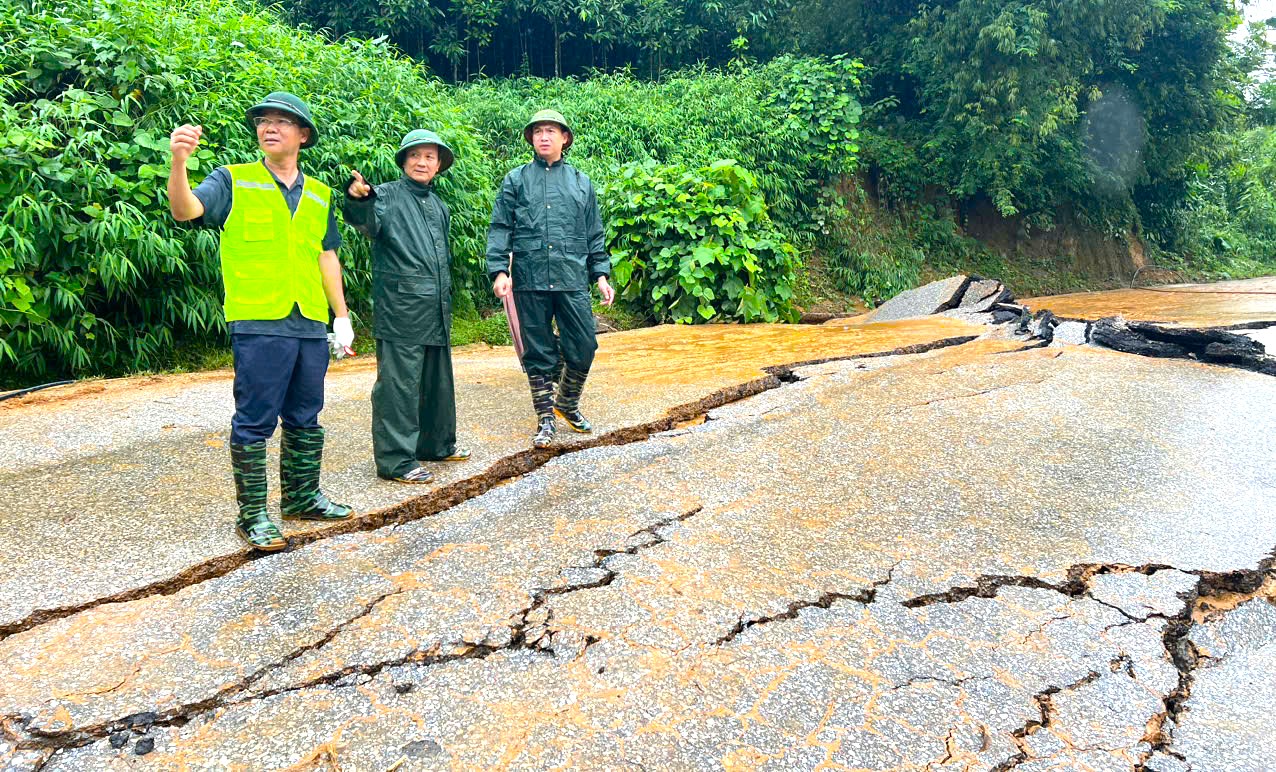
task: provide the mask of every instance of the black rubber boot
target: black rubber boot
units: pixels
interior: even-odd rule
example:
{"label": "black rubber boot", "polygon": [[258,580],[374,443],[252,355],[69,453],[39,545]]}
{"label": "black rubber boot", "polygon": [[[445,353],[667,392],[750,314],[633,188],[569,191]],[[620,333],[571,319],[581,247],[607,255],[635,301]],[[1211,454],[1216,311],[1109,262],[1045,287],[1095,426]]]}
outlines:
{"label": "black rubber boot", "polygon": [[529,374],[528,378],[531,391],[534,410],[537,416],[538,424],[538,430],[533,439],[533,446],[537,448],[547,447],[552,443],[556,430],[553,409],[554,396],[552,382],[548,376]]}
{"label": "black rubber boot", "polygon": [[266,474],[266,441],[248,444],[230,444],[233,475],[236,487],[239,512],[236,523],[236,530],[239,536],[253,548],[264,551],[277,551],[286,548],[287,542],[277,526],[268,516],[267,503],[268,488]]}
{"label": "black rubber boot", "polygon": [[325,430],[321,428],[283,430],[280,461],[281,493],[281,512],[284,519],[327,521],[345,520],[353,516],[354,511],[351,507],[330,501],[320,488],[319,481]]}
{"label": "black rubber boot", "polygon": [[568,425],[573,431],[581,433],[592,433],[592,425],[579,410],[579,403],[588,374],[571,368],[565,368],[558,390],[554,411],[556,415],[566,421]]}

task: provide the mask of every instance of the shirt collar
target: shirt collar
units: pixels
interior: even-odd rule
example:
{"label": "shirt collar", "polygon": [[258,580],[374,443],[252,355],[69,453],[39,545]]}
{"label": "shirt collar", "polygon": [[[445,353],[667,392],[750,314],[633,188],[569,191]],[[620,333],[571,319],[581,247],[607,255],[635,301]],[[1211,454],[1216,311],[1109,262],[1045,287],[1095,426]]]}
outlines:
{"label": "shirt collar", "polygon": [[291,187],[285,187],[284,184],[265,163],[263,158],[261,162],[263,166],[270,174],[277,184],[282,190],[289,191],[298,188],[304,184],[304,175],[299,166],[297,176]]}
{"label": "shirt collar", "polygon": [[560,157],[560,159],[552,164],[545,162],[539,155],[535,155],[534,161],[537,165],[543,168],[555,168],[564,164],[565,162],[565,157]]}

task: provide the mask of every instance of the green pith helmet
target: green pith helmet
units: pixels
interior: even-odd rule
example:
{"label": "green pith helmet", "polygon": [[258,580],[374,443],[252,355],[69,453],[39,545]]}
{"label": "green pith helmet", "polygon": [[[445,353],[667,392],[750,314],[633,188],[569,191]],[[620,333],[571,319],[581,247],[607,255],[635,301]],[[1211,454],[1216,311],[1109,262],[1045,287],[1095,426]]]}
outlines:
{"label": "green pith helmet", "polygon": [[396,165],[402,169],[405,157],[409,149],[420,145],[433,144],[439,148],[439,165],[438,174],[445,171],[454,163],[454,153],[446,143],[434,132],[422,129],[417,129],[410,132],[403,137],[400,147],[395,156]]}
{"label": "green pith helmet", "polygon": [[253,124],[253,117],[267,110],[274,110],[288,114],[298,119],[302,126],[310,130],[309,138],[300,147],[308,148],[317,144],[318,132],[311,117],[309,109],[305,102],[295,95],[288,92],[271,92],[259,103],[249,108],[246,113],[246,122],[255,135],[257,129]]}
{"label": "green pith helmet", "polygon": [[536,112],[524,127],[523,135],[528,145],[532,144],[532,130],[536,124],[549,122],[558,124],[567,135],[563,150],[566,151],[571,145],[573,141],[573,133],[561,113],[553,110],[546,109]]}

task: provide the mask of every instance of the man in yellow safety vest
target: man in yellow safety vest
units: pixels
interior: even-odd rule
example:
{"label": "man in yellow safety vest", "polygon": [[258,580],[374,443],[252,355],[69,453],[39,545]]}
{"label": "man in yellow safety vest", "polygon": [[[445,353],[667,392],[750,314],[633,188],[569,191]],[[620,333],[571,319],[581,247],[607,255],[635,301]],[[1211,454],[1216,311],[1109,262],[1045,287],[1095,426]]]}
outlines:
{"label": "man in yellow safety vest", "polygon": [[353,341],[337,254],[340,243],[330,187],[302,173],[298,165],[300,150],[315,145],[319,134],[306,104],[292,93],[275,92],[247,110],[246,119],[264,156],[259,162],[219,167],[192,191],[185,164],[199,145],[203,127],[185,123],[171,133],[172,166],[167,189],[173,218],[220,230],[220,258],[225,291],[225,315],[231,337],[235,372],[234,391],[236,410],[231,425],[230,450],[238,504],[237,532],[251,547],[268,552],[285,548],[288,543],[267,513],[266,442],[282,420],[283,431],[280,454],[281,512],[283,519],[331,521],[352,517],[352,508],[330,501],[319,488],[319,475],[325,432],[318,422],[328,361],[327,327],[329,307],[334,313],[333,330],[336,341],[347,348]]}

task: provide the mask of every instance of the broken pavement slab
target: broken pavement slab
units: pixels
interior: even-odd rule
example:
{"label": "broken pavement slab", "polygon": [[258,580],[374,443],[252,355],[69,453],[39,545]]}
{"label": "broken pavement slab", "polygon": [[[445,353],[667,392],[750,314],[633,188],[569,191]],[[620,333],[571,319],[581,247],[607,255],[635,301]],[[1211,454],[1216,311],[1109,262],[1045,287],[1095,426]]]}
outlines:
{"label": "broken pavement slab", "polygon": [[1186,605],[1194,599],[1199,577],[1179,571],[1166,569],[1152,572],[1148,575],[1133,572],[1100,574],[1090,579],[1090,596],[1100,602],[1118,609],[1130,618],[1142,621],[1151,616],[1172,617],[1181,615]]}
{"label": "broken pavement slab", "polygon": [[[1006,342],[984,341],[916,356],[836,362],[797,369],[795,382],[711,411],[707,421],[634,443],[571,453],[436,517],[326,540],[164,596],[102,606],[0,641],[0,703],[9,729],[54,744],[102,738],[85,748],[59,752],[50,769],[100,769],[125,757],[109,747],[108,731],[140,708],[163,711],[150,766],[248,758],[272,767],[331,758],[352,768],[390,766],[410,747],[463,767],[507,760],[521,765],[726,762],[812,768],[824,758],[866,766],[937,762],[966,754],[989,767],[1022,753],[1044,694],[1060,701],[1060,721],[1085,714],[1058,694],[1094,683],[1127,658],[1135,663],[1139,692],[1119,680],[1092,688],[1132,701],[1127,726],[1071,727],[1063,737],[1129,737],[1178,680],[1163,645],[1165,619],[1136,620],[1107,602],[1172,611],[1176,572],[1153,570],[1115,588],[1090,580],[1103,604],[1073,585],[1093,567],[1174,565],[1178,573],[1254,570],[1276,543],[1271,497],[1276,382],[1254,373],[1084,349],[1018,351]],[[278,586],[283,644],[237,670],[234,655],[272,627],[245,619],[242,595]],[[346,570],[372,576],[327,616],[328,635],[307,618]],[[77,668],[121,658],[109,680]],[[1145,751],[1128,743],[1112,751],[1120,760]],[[1041,757],[1077,751],[1039,745]],[[173,635],[194,625],[208,628],[203,635]],[[930,726],[933,716],[955,716],[954,723]]]}
{"label": "broken pavement slab", "polygon": [[955,308],[972,313],[989,312],[996,303],[1009,302],[1012,298],[1011,292],[1000,282],[994,279],[972,279]]}
{"label": "broken pavement slab", "polygon": [[1276,375],[1276,358],[1267,353],[1263,344],[1245,335],[1221,329],[1202,329],[1168,326],[1136,321],[1128,322],[1120,318],[1103,318],[1088,326],[1088,339],[1097,344],[1116,350],[1143,356],[1173,358],[1190,358],[1212,363],[1238,367],[1270,375]]}
{"label": "broken pavement slab", "polygon": [[958,275],[934,282],[915,289],[904,291],[879,306],[864,319],[868,322],[881,322],[929,316],[955,307],[961,302],[972,283],[971,277],[964,275]]}
{"label": "broken pavement slab", "polygon": [[1233,610],[1217,613],[1192,629],[1188,636],[1198,660],[1191,674],[1191,692],[1184,701],[1166,754],[1184,762],[1186,768],[1200,772],[1267,769],[1276,757],[1276,714],[1272,710],[1272,695],[1276,693],[1276,573],[1261,590]]}
{"label": "broken pavement slab", "polygon": [[[176,589],[241,567],[251,554],[233,533],[234,493],[225,443],[233,404],[230,372],[82,384],[7,401],[0,406],[0,499],[22,503],[0,512],[0,548],[8,569],[0,580],[0,635],[108,598],[120,600]],[[434,513],[533,468],[555,454],[589,444],[632,441],[721,404],[779,384],[769,369],[803,362],[917,349],[969,339],[985,329],[946,318],[873,325],[782,326],[764,325],[666,326],[604,336],[583,404],[596,426],[592,436],[561,433],[556,448],[535,454],[528,447],[533,422],[526,382],[510,349],[472,349],[455,355],[459,442],[474,452],[466,464],[432,464],[438,483],[433,486],[404,486],[376,479],[372,465],[369,394],[376,372],[371,358],[334,364],[326,383],[324,487],[335,500],[353,505],[361,514],[355,522],[331,525],[284,523],[284,531],[298,541]],[[277,435],[270,450],[271,507],[277,507]]]}
{"label": "broken pavement slab", "polygon": [[869,313],[855,318],[863,322],[878,322],[925,317],[941,313],[954,318],[983,323],[988,319],[981,316],[1000,304],[1013,300],[1012,294],[1000,281],[976,276],[957,275],[899,293]]}

